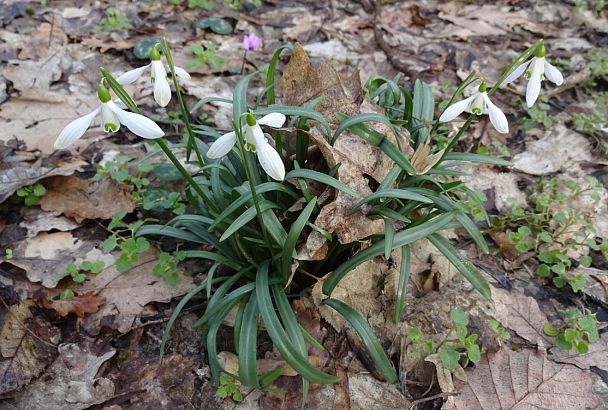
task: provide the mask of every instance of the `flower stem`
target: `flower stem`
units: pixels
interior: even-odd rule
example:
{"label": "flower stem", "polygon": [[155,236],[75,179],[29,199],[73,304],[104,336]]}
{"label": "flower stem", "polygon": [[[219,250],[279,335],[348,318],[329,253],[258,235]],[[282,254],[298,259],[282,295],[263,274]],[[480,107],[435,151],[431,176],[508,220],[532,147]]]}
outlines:
{"label": "flower stem", "polygon": [[186,157],[188,162],[190,159],[191,150],[194,149],[198,161],[200,166],[204,166],[205,162],[196,143],[194,134],[189,118],[189,113],[183,100],[175,71],[174,64],[166,38],[163,38],[161,46],[169,67],[175,88],[177,98],[182,116],[188,136],[187,150]]}
{"label": "flower stem", "polygon": [[499,78],[499,79],[494,85],[488,92],[488,96],[492,96],[495,91],[499,88],[507,77],[518,67],[529,59],[535,52],[537,48],[543,45],[544,40],[540,39],[533,44],[517,58],[505,69],[503,73]]}

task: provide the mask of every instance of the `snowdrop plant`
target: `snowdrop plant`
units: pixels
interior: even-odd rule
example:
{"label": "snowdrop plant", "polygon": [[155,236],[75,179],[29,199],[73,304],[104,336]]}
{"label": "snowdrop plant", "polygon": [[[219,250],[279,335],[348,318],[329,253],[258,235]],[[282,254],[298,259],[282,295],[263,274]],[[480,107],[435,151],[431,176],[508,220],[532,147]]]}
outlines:
{"label": "snowdrop plant", "polygon": [[505,85],[514,81],[520,77],[525,73],[525,77],[529,80],[526,90],[526,102],[528,107],[532,107],[536,101],[539,95],[542,81],[545,77],[558,86],[562,84],[564,80],[560,71],[546,60],[545,56],[546,52],[544,44],[541,42],[535,52],[535,56],[530,60],[518,66],[504,81]]}
{"label": "snowdrop plant", "polygon": [[156,139],[161,137],[165,134],[155,122],[140,114],[126,111],[113,101],[109,89],[101,82],[97,92],[100,102],[100,106],[88,114],[69,123],[60,133],[54,144],[54,149],[64,149],[83,136],[96,116],[101,113],[101,125],[103,130],[108,133],[113,133],[117,132],[122,124],[135,134],[143,138],[152,139]]}
{"label": "snowdrop plant", "polygon": [[[197,293],[204,292],[209,300],[197,324],[203,333],[213,380],[217,383],[222,370],[217,354],[217,335],[226,317],[235,310],[234,347],[239,357],[238,374],[231,375],[244,385],[266,388],[271,378],[260,376],[257,371],[257,339],[261,323],[284,360],[302,376],[304,400],[310,383],[335,383],[338,378],[311,365],[308,345],[323,348],[299,323],[288,298],[323,277],[324,303],[342,315],[358,333],[385,381],[397,383],[399,379],[391,361],[363,315],[330,296],[342,278],[362,263],[379,257],[391,262],[395,250],[402,254],[393,318],[397,322],[402,320],[409,274],[410,244],[421,239],[428,239],[484,297],[490,297],[490,287],[480,274],[441,233],[442,229],[463,227],[484,252],[489,248],[464,203],[475,202],[487,220],[480,199],[456,178],[460,175],[450,167],[450,162],[474,162],[508,166],[505,161],[482,155],[453,152],[458,140],[475,118],[485,113],[499,132],[508,132],[506,116],[490,100],[498,85],[488,90],[484,81],[471,96],[451,106],[435,121],[435,103],[431,87],[418,80],[412,93],[394,81],[374,78],[367,86],[371,101],[379,107],[376,113],[367,112],[349,116],[336,112],[322,114],[313,109],[314,101],[300,107],[277,104],[275,100],[275,72],[282,53],[293,48],[285,45],[274,53],[262,82],[264,94],[252,100],[249,94],[249,82],[260,80],[257,72],[244,75],[235,87],[232,100],[233,131],[222,133],[205,124],[190,124],[190,115],[181,96],[177,79],[179,70],[174,66],[167,43],[163,41],[158,48],[165,57],[173,80],[186,135],[185,141],[171,145],[161,137],[154,141],[185,179],[184,197],[190,202],[187,211],[163,224],[145,224],[136,231],[138,236],[169,238],[179,242],[186,259],[206,259],[211,265],[203,282],[184,297],[173,314],[163,336],[162,353],[173,324],[185,304]],[[311,143],[310,133],[314,130],[325,138],[324,150],[331,150],[347,131],[361,138],[375,150],[393,160],[392,168],[367,196],[341,180],[341,164],[330,164]],[[320,226],[319,218],[328,202],[338,194],[352,198],[354,204],[350,212],[364,212],[362,217],[382,221],[385,230],[344,244],[336,234]],[[103,69],[104,79],[131,112],[116,116],[132,119],[140,110],[121,85],[140,75],[147,67],[141,67],[115,79]],[[440,123],[452,120],[465,111],[471,114],[443,149],[437,149],[432,142]],[[319,234],[327,243],[327,256],[311,261],[298,252],[309,236]],[[536,44],[521,55],[503,74],[496,84],[500,84],[536,50]],[[183,145],[186,150],[186,161],[197,166],[195,171],[188,172],[173,152]],[[388,138],[371,123],[384,123],[397,139]],[[192,113],[213,101],[228,102],[224,99],[210,97],[202,100],[193,108]],[[477,78],[473,72],[458,89],[453,99]],[[156,84],[160,70],[155,53],[152,59]],[[262,127],[271,127],[275,146],[269,142]],[[418,153],[414,167],[407,148]],[[110,101],[104,93],[103,103]]]}
{"label": "snowdrop plant", "polygon": [[[153,47],[150,54],[150,64],[128,71],[117,78],[118,84],[125,85],[133,83],[139,79],[146,70],[150,69],[151,73],[151,82],[153,83],[154,97],[155,101],[162,107],[166,107],[169,103],[171,99],[171,89],[167,77],[167,72],[164,65],[161,60],[161,56],[157,48]],[[185,70],[177,66],[173,66],[174,71],[177,76],[183,79],[191,79],[189,73]]]}

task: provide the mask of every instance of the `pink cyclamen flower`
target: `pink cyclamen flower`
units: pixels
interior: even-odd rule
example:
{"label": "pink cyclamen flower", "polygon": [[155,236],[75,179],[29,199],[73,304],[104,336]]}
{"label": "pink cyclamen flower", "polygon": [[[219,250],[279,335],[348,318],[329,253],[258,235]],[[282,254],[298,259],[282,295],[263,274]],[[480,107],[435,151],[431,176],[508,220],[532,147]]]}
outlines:
{"label": "pink cyclamen flower", "polygon": [[262,46],[262,42],[260,38],[254,34],[248,34],[243,37],[243,48],[247,51],[254,51],[261,47]]}

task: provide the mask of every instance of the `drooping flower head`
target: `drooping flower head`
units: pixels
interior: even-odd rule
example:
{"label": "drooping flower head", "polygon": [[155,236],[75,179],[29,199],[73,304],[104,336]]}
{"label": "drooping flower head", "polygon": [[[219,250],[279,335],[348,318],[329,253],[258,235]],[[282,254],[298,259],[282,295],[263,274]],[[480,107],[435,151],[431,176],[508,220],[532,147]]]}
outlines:
{"label": "drooping flower head", "polygon": [[[166,107],[169,103],[171,99],[171,89],[167,77],[167,71],[164,65],[161,61],[161,57],[159,51],[154,47],[150,54],[151,63],[141,67],[128,71],[117,78],[117,81],[122,85],[131,84],[140,78],[149,66],[151,69],[151,81],[154,85],[154,100],[162,107]],[[174,66],[175,74],[182,79],[191,79],[190,75],[182,68]]]}
{"label": "drooping flower head", "polygon": [[[286,119],[285,115],[280,113],[271,113],[258,120],[251,114],[247,112],[246,117],[246,124],[242,129],[245,141],[245,149],[256,154],[261,166],[268,175],[276,180],[283,180],[285,176],[285,167],[278,153],[268,142],[260,126],[265,125],[275,128],[280,128],[284,123]],[[236,131],[232,131],[219,137],[211,146],[206,155],[213,160],[224,156],[233,148],[237,141]]]}
{"label": "drooping flower head", "polygon": [[504,113],[495,105],[491,102],[487,94],[487,87],[485,82],[482,82],[478,88],[468,98],[453,104],[445,110],[438,120],[441,122],[448,122],[456,118],[464,111],[477,115],[488,114],[491,122],[497,131],[501,133],[508,133],[508,122]]}
{"label": "drooping flower head", "polygon": [[252,33],[253,34],[248,34],[243,37],[243,48],[247,51],[254,51],[258,49],[262,46],[262,42],[260,38],[256,35]]}
{"label": "drooping flower head", "polygon": [[100,106],[90,113],[71,122],[62,130],[54,144],[54,149],[64,149],[83,136],[96,116],[101,112],[101,125],[103,130],[108,133],[116,133],[120,128],[121,124],[125,125],[131,132],[141,137],[149,139],[156,139],[161,137],[165,134],[160,127],[153,121],[142,115],[126,111],[119,107],[116,103],[112,101],[110,92],[101,82],[98,88],[98,97],[100,101]]}
{"label": "drooping flower head", "polygon": [[546,51],[543,42],[536,48],[535,57],[519,66],[505,79],[504,84],[508,84],[514,81],[520,77],[525,73],[525,77],[529,80],[526,90],[526,102],[528,107],[532,107],[539,95],[542,81],[545,77],[550,81],[559,86],[564,82],[563,76],[559,70],[554,66],[547,62],[545,57]]}

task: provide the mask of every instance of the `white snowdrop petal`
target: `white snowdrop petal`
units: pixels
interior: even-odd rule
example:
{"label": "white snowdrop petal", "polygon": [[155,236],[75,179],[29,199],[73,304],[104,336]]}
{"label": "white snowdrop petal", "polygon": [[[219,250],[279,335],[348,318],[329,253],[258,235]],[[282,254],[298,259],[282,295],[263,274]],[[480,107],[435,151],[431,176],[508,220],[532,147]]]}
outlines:
{"label": "white snowdrop petal", "polygon": [[122,110],[115,104],[111,101],[106,103],[110,109],[114,112],[122,124],[123,124],[134,134],[147,139],[156,139],[164,136],[164,133],[160,127],[153,121],[142,115]]}
{"label": "white snowdrop petal", "polygon": [[441,115],[439,119],[440,122],[449,122],[457,117],[468,108],[470,104],[476,96],[476,94],[474,94],[463,100],[453,104],[446,109]]}
{"label": "white snowdrop petal", "polygon": [[285,115],[281,113],[271,113],[264,116],[259,120],[256,122],[260,125],[267,125],[274,128],[279,128],[285,123],[286,119]]}
{"label": "white snowdrop petal", "polygon": [[212,144],[207,153],[207,157],[211,159],[216,159],[222,157],[228,153],[236,143],[236,132],[232,131],[221,136]]}
{"label": "white snowdrop petal", "polygon": [[64,149],[80,138],[86,131],[95,117],[100,112],[101,108],[100,106],[90,113],[82,117],[76,119],[69,123],[60,133],[54,144],[54,149]]}
{"label": "white snowdrop petal", "polygon": [[162,107],[166,107],[171,99],[171,91],[170,86],[167,79],[167,75],[164,67],[160,60],[157,60],[152,62],[154,69],[154,98],[157,103]]}
{"label": "white snowdrop petal", "polygon": [[547,79],[559,86],[560,85],[562,85],[564,80],[563,76],[559,70],[554,66],[548,62],[545,61],[544,68],[545,75]]}
{"label": "white snowdrop petal", "polygon": [[145,70],[149,67],[150,67],[150,64],[149,64],[142,67],[137,68],[126,72],[117,78],[117,82],[122,85],[130,84],[138,80],[143,74]]}
{"label": "white snowdrop petal", "polygon": [[257,144],[256,149],[258,159],[264,171],[272,178],[278,181],[282,181],[285,176],[285,167],[278,153],[269,143],[264,140],[264,141]]}
{"label": "white snowdrop petal", "polygon": [[191,79],[191,77],[189,73],[187,71],[180,67],[176,66],[174,66],[175,74],[179,77],[183,79],[187,79],[187,80]]}
{"label": "white snowdrop petal", "polygon": [[533,59],[524,63],[519,66],[504,80],[503,85],[506,85],[514,81],[520,77],[525,71],[528,66],[534,59]]}
{"label": "white snowdrop petal", "polygon": [[541,84],[541,73],[538,69],[534,71],[532,71],[531,76],[528,83],[526,91],[526,102],[528,107],[532,107],[535,102],[540,94]]}
{"label": "white snowdrop petal", "polygon": [[117,132],[120,128],[120,120],[107,104],[108,103],[102,103],[101,108],[101,125],[104,132]]}
{"label": "white snowdrop petal", "polygon": [[496,130],[501,133],[508,133],[508,121],[505,115],[497,106],[492,103],[486,93],[483,93],[483,97],[486,104],[491,123],[492,123]]}

